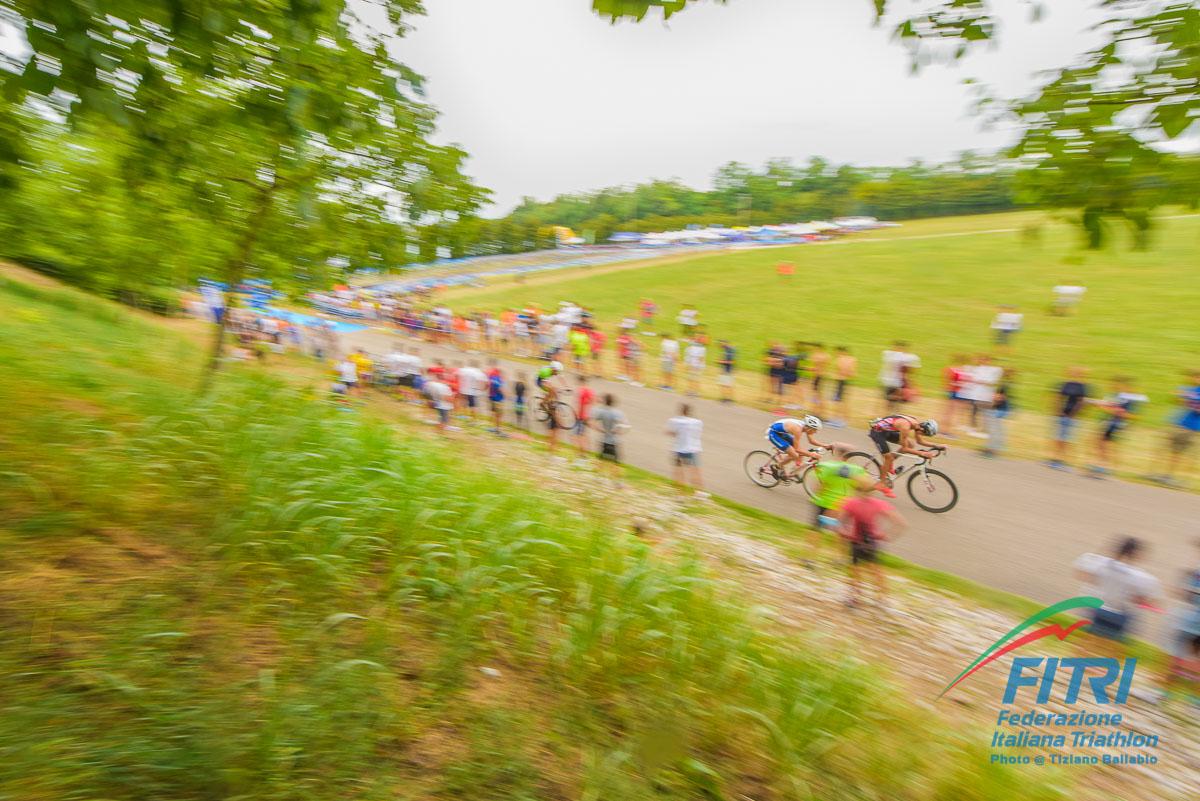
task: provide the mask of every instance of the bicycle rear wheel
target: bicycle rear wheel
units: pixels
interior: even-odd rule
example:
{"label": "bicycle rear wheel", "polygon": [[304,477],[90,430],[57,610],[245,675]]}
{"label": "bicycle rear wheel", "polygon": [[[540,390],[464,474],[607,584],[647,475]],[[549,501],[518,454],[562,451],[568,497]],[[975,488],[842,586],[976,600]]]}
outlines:
{"label": "bicycle rear wheel", "polygon": [[945,513],[956,505],[958,498],[957,487],[950,477],[939,471],[927,468],[923,470],[914,468],[910,474],[907,485],[908,494],[921,509],[934,513]]}
{"label": "bicycle rear wheel", "polygon": [[758,486],[770,489],[778,485],[780,481],[775,468],[773,454],[760,450],[756,450],[748,453],[744,459],[744,469],[748,478]]}
{"label": "bicycle rear wheel", "polygon": [[848,463],[865,469],[872,479],[878,481],[881,477],[882,473],[882,469],[878,460],[870,454],[863,452],[851,452],[846,455],[844,461]]}
{"label": "bicycle rear wheel", "polygon": [[577,417],[575,412],[570,405],[561,401],[557,401],[552,407],[557,427],[562,429],[569,430],[574,428],[577,421]]}

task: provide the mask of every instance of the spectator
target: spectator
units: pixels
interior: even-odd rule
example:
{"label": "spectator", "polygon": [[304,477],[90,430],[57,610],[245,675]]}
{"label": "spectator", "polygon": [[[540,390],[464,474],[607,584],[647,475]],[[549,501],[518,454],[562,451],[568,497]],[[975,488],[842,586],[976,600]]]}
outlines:
{"label": "spectator", "polygon": [[620,464],[620,448],[619,444],[621,435],[630,428],[622,411],[616,408],[616,398],[610,393],[606,393],[603,398],[603,404],[592,416],[590,424],[600,432],[600,443],[599,456],[606,466],[605,470],[616,487],[622,487]]}
{"label": "spectator", "polygon": [[618,372],[616,376],[617,380],[622,381],[631,380],[632,372],[630,361],[630,354],[631,346],[634,340],[628,331],[622,328],[615,341],[618,360]]}
{"label": "spectator", "polygon": [[680,325],[681,329],[681,338],[685,340],[690,340],[694,338],[695,333],[698,322],[698,311],[690,304],[685,304],[677,317],[677,321]]}
{"label": "spectator", "polygon": [[703,424],[701,420],[692,416],[689,404],[681,404],[678,415],[669,419],[666,432],[673,437],[673,479],[678,483],[691,486],[699,497],[707,497],[703,490],[700,466]]}
{"label": "spectator", "polygon": [[528,428],[526,418],[526,404],[527,386],[524,372],[516,372],[516,380],[513,386],[514,408],[514,420],[518,428],[525,430]]}
{"label": "spectator", "polygon": [[1015,407],[1011,390],[1015,372],[1009,368],[1003,368],[993,396],[993,401],[987,412],[987,426],[988,442],[981,454],[988,457],[1000,456],[1006,449],[1007,439],[1006,432],[1007,420]]}
{"label": "spectator", "polygon": [[1091,624],[1084,630],[1094,636],[1119,643],[1123,642],[1135,626],[1138,606],[1150,606],[1158,601],[1160,592],[1158,581],[1147,572],[1136,566],[1144,554],[1143,542],[1133,536],[1120,539],[1112,557],[1094,553],[1084,553],[1074,562],[1075,575],[1085,584],[1085,594],[1099,597],[1103,602],[1103,606],[1092,611]]}
{"label": "spectator", "polygon": [[[847,455],[854,447],[846,443],[836,442],[831,445],[830,454],[818,461],[814,469],[819,486],[819,490],[812,498],[814,516],[809,538],[810,552],[816,555],[819,544],[819,529],[823,524],[822,517],[831,517],[836,519],[846,499],[852,496],[858,484],[864,482],[874,483],[865,469],[844,461]],[[812,565],[806,559],[806,566]]]}
{"label": "spectator", "polygon": [[911,395],[912,387],[911,372],[921,366],[921,361],[916,355],[908,352],[908,343],[897,340],[892,349],[883,351],[879,378],[883,396],[883,414],[887,413],[898,405],[907,401]]}
{"label": "spectator", "polygon": [[374,365],[373,361],[363,349],[359,348],[348,358],[356,364],[357,372],[357,385],[360,390],[371,384],[374,376]]}
{"label": "spectator", "polygon": [[1017,312],[1014,306],[1003,305],[998,307],[998,311],[993,320],[991,327],[994,333],[995,343],[1001,347],[1010,344],[1012,338],[1023,326],[1023,315]]}
{"label": "spectator", "polygon": [[569,342],[576,371],[579,375],[583,375],[587,372],[591,354],[591,339],[582,328],[574,327],[569,335]]}
{"label": "spectator", "polygon": [[857,359],[851,354],[846,346],[837,346],[834,362],[834,369],[837,382],[835,388],[833,400],[839,419],[830,421],[830,425],[842,428],[849,417],[849,400],[847,390],[857,375]]}
{"label": "spectator", "polygon": [[869,571],[876,590],[876,603],[881,607],[885,605],[887,592],[886,577],[878,562],[878,549],[881,542],[898,536],[906,526],[906,522],[891,504],[879,498],[871,497],[874,483],[869,480],[855,483],[855,495],[843,501],[838,517],[840,534],[848,542],[850,550],[849,572],[850,595],[846,603],[851,608],[861,605],[862,599],[862,583],[861,572],[864,568]]}
{"label": "spectator", "polygon": [[810,358],[811,374],[812,411],[819,417],[825,417],[823,390],[822,386],[831,361],[831,356],[821,343],[814,343]]}
{"label": "spectator", "polygon": [[734,371],[736,364],[736,348],[727,340],[721,339],[719,343],[721,354],[719,362],[720,374],[718,379],[721,390],[721,403],[733,403]]}
{"label": "spectator", "polygon": [[482,405],[481,401],[487,391],[489,382],[487,376],[478,366],[478,362],[472,360],[468,366],[461,368],[458,372],[458,385],[457,392],[463,397],[467,410],[467,414],[473,422],[476,418],[477,409]]}
{"label": "spectator", "polygon": [[1051,456],[1047,463],[1052,468],[1062,470],[1068,469],[1067,459],[1069,447],[1073,439],[1078,422],[1078,418],[1090,394],[1090,387],[1085,383],[1086,369],[1075,365],[1067,370],[1067,379],[1057,389],[1055,402],[1056,414]]}
{"label": "spectator", "polygon": [[1053,288],[1054,298],[1052,313],[1058,316],[1066,316],[1072,313],[1088,289],[1079,285],[1060,285]]}
{"label": "spectator", "polygon": [[1182,471],[1190,468],[1191,456],[1200,427],[1200,370],[1192,370],[1188,376],[1188,382],[1177,390],[1176,397],[1181,409],[1174,422],[1174,427],[1167,436],[1167,454],[1165,472],[1150,476],[1151,479],[1168,486],[1181,486],[1177,476]]}
{"label": "spectator", "polygon": [[639,304],[642,322],[646,329],[651,329],[653,326],[655,315],[657,311],[657,305],[649,299],[643,298]]}
{"label": "spectator", "polygon": [[784,349],[776,342],[772,342],[764,353],[764,359],[766,396],[764,400],[769,401],[774,397],[778,403],[782,405],[782,385]]}
{"label": "spectator", "polygon": [[451,390],[448,384],[443,381],[439,375],[431,369],[427,379],[423,384],[422,388],[436,414],[436,425],[443,434],[449,430],[449,416],[453,407]]}
{"label": "spectator", "polygon": [[1147,400],[1145,396],[1132,392],[1132,384],[1129,378],[1118,377],[1113,380],[1113,392],[1105,400],[1092,402],[1103,410],[1104,416],[1096,442],[1096,463],[1089,468],[1089,476],[1099,479],[1111,474],[1115,463],[1115,448],[1121,434],[1129,425],[1139,404]]}
{"label": "spectator", "polygon": [[687,345],[684,355],[684,361],[688,374],[688,395],[693,396],[698,395],[701,381],[705,369],[707,348],[697,339],[692,339]]}
{"label": "spectator", "polygon": [[982,354],[977,357],[976,363],[963,371],[963,379],[960,390],[960,394],[963,400],[971,405],[970,427],[967,432],[972,436],[983,438],[989,436],[978,428],[979,415],[982,415],[986,420],[993,403],[996,389],[1004,372],[1002,368],[993,364],[990,355]]}
{"label": "spectator", "polygon": [[967,404],[962,395],[962,389],[966,376],[967,356],[959,354],[954,356],[951,364],[947,365],[942,371],[943,387],[946,395],[946,399],[940,421],[941,435],[953,438],[956,424],[960,411]]}
{"label": "spectator", "polygon": [[[1200,664],[1194,661],[1200,654],[1196,650],[1195,644],[1200,636],[1200,559],[1193,563],[1193,568],[1184,573],[1180,587],[1181,607],[1173,619],[1171,653],[1178,669],[1180,663],[1186,660],[1193,660],[1192,681],[1200,681],[1200,672],[1195,671]],[[1200,557],[1200,539],[1192,541]]]}
{"label": "spectator", "polygon": [[488,398],[492,417],[492,427],[491,432],[499,436],[505,436],[501,428],[503,405],[505,399],[503,385],[503,375],[495,359],[491,359],[489,369],[487,373]]}
{"label": "spectator", "polygon": [[668,333],[664,332],[660,347],[661,383],[659,388],[673,391],[675,369],[680,353],[679,343]]}
{"label": "spectator", "polygon": [[795,342],[792,352],[783,354],[781,366],[780,396],[783,409],[799,409],[802,401],[800,394],[800,377],[801,363],[804,358],[803,347],[801,343]]}
{"label": "spectator", "polygon": [[588,452],[588,446],[586,434],[595,397],[594,391],[588,384],[588,379],[587,375],[580,375],[579,380],[579,388],[576,394],[576,422],[574,433],[581,461]]}
{"label": "spectator", "polygon": [[352,395],[358,393],[358,368],[354,361],[349,358],[343,358],[336,364],[336,370],[338,378],[338,382],[344,386],[346,393]]}
{"label": "spectator", "polygon": [[591,358],[591,368],[593,377],[601,377],[605,373],[602,361],[604,349],[607,339],[606,335],[597,327],[592,326],[588,329],[587,333],[589,337]]}

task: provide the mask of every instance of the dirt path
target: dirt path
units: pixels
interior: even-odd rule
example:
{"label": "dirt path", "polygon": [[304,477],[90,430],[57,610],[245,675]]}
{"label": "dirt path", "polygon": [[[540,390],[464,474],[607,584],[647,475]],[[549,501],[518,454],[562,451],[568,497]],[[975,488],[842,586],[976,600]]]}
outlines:
{"label": "dirt path", "polygon": [[[954,510],[941,516],[920,511],[901,490],[896,504],[911,523],[911,531],[893,550],[908,560],[1046,603],[1056,602],[1080,589],[1072,573],[1072,562],[1082,553],[1109,548],[1118,535],[1138,535],[1151,545],[1144,565],[1171,591],[1184,569],[1193,567],[1199,553],[1192,543],[1200,536],[1200,495],[1113,480],[1099,481],[1079,475],[1054,471],[1038,463],[1004,459],[986,460],[966,450],[952,451],[938,467],[955,478],[961,499]],[[812,508],[800,486],[761,489],[746,479],[742,464],[746,452],[765,446],[763,432],[774,418],[769,413],[737,405],[725,405],[707,399],[687,399],[705,424],[703,470],[708,490],[752,507],[806,523],[812,520]],[[598,379],[592,384],[598,393],[614,392],[633,427],[623,445],[626,462],[661,475],[669,475],[669,441],[662,428],[684,399],[674,393]],[[347,335],[346,342],[379,353],[388,352],[396,337],[376,330]],[[1163,615],[1147,614],[1140,635],[1164,646],[1169,625]],[[443,358],[450,362],[483,357],[421,344],[422,356]],[[862,431],[842,430],[831,435],[867,451],[871,443]],[[533,373],[532,365],[502,360],[508,375]]]}

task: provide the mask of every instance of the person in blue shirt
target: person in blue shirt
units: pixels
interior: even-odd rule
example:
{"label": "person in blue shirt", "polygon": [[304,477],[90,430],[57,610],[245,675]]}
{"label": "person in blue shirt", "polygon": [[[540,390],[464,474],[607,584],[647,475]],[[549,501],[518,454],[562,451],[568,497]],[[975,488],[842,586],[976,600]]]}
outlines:
{"label": "person in blue shirt", "polygon": [[1094,478],[1103,478],[1112,472],[1115,445],[1132,420],[1139,405],[1147,400],[1145,396],[1133,392],[1131,379],[1119,377],[1113,380],[1113,393],[1103,400],[1090,402],[1099,406],[1104,415],[1096,445],[1097,463],[1089,467],[1089,475]]}
{"label": "person in blue shirt", "polygon": [[488,381],[487,390],[493,424],[491,433],[503,436],[501,429],[501,417],[505,395],[503,389],[503,376],[494,358],[487,373]]}
{"label": "person in blue shirt", "polygon": [[1181,470],[1189,468],[1196,439],[1200,431],[1200,370],[1193,370],[1188,373],[1186,384],[1177,390],[1176,398],[1180,408],[1174,417],[1174,426],[1167,436],[1167,457],[1164,472],[1148,477],[1167,486],[1178,486],[1180,483],[1177,476]]}
{"label": "person in blue shirt", "polygon": [[719,342],[721,355],[719,362],[720,372],[718,380],[721,387],[721,403],[731,403],[733,399],[734,369],[736,360],[736,350],[729,341],[724,339]]}

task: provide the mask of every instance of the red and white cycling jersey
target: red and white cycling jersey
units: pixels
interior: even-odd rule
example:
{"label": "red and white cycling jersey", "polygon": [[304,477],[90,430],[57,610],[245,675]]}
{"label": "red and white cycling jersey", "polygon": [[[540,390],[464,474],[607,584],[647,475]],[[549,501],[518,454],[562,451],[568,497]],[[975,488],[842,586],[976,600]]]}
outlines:
{"label": "red and white cycling jersey", "polygon": [[898,432],[896,422],[901,419],[907,420],[914,425],[918,423],[917,418],[907,415],[898,414],[883,417],[872,420],[870,424],[870,429],[874,431],[887,432]]}

